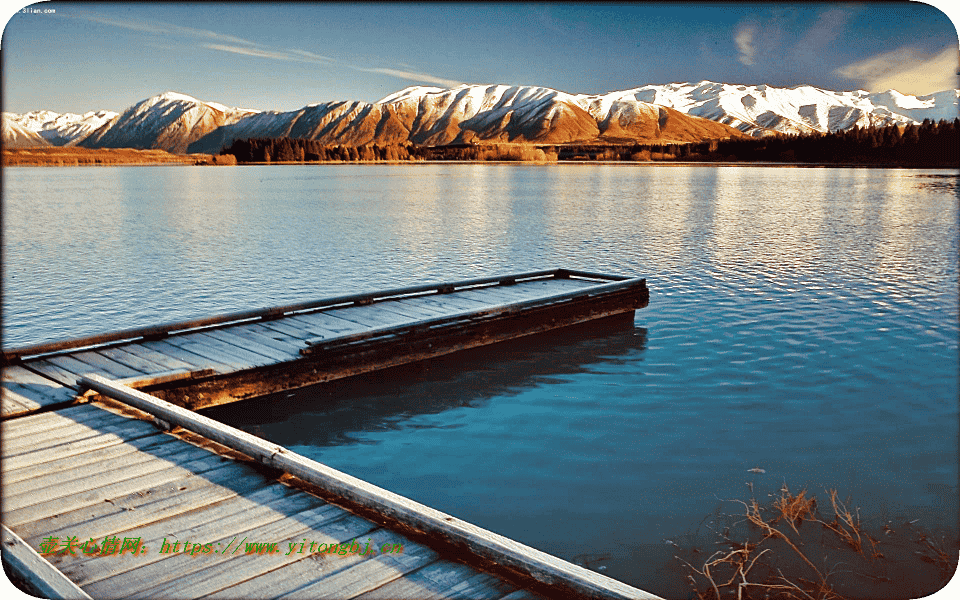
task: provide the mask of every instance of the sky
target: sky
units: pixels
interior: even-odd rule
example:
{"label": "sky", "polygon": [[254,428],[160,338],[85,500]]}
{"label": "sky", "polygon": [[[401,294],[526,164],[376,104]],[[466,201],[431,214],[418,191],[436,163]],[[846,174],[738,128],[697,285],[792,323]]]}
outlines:
{"label": "sky", "polygon": [[141,100],[166,91],[176,91],[203,100],[258,110],[294,110],[309,104],[341,100],[375,101],[412,85],[451,87],[464,83],[544,86],[570,93],[602,93],[654,84],[708,80],[739,84],[783,86],[808,85],[835,90],[897,91],[920,95],[958,87],[957,2],[933,0],[937,7],[917,2],[839,3],[511,3],[152,3],[46,2],[27,6],[0,0],[7,20],[2,39],[3,111],[21,113],[39,109],[77,113],[105,109],[120,111]]}

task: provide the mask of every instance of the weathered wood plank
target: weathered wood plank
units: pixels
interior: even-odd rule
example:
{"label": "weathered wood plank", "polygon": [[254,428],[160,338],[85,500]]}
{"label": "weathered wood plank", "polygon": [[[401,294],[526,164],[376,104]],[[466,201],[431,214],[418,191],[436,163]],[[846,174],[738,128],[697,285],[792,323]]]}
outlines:
{"label": "weathered wood plank", "polygon": [[355,600],[397,600],[401,599],[420,600],[443,600],[450,599],[467,600],[496,600],[517,588],[496,577],[487,573],[480,573],[466,565],[445,560],[438,560],[385,585],[355,597]]}
{"label": "weathered wood plank", "polygon": [[25,362],[24,366],[39,373],[68,388],[76,388],[76,374],[48,361],[42,359]]}
{"label": "weathered wood plank", "polygon": [[381,310],[391,312],[403,317],[417,320],[439,316],[445,313],[434,309],[434,310],[420,306],[413,305],[404,303],[403,301],[394,300],[376,304]]}
{"label": "weathered wood plank", "polygon": [[184,369],[193,370],[198,368],[198,366],[168,355],[146,346],[144,343],[132,343],[116,348],[127,354],[129,354],[161,366],[167,369]]}
{"label": "weathered wood plank", "polygon": [[100,367],[94,366],[79,360],[69,355],[52,356],[45,361],[50,363],[72,374],[74,381],[81,375],[96,374],[105,376],[114,379],[118,378],[114,374]]}
{"label": "weathered wood plank", "polygon": [[240,336],[234,331],[242,327],[236,327],[234,328],[210,331],[203,334],[241,349],[256,353],[261,355],[276,362],[285,362],[290,360],[294,360],[299,357],[298,351],[294,352],[283,350],[279,350],[273,347],[265,345],[248,338]]}
{"label": "weathered wood plank", "polygon": [[22,392],[24,390],[18,390],[19,385],[11,382],[3,382],[0,391],[0,415],[5,417],[28,412],[38,409],[41,405],[36,401],[18,392]]}
{"label": "weathered wood plank", "polygon": [[[2,452],[5,458],[17,455],[27,451],[36,451],[53,446],[74,441],[82,438],[114,431],[121,429],[128,419],[112,413],[105,413],[102,421],[95,424],[78,423],[60,427],[52,427],[29,435],[4,438]],[[2,431],[6,432],[10,428],[4,427]]]}
{"label": "weathered wood plank", "polygon": [[[274,598],[315,582],[337,571],[369,558],[353,553],[340,554],[310,553],[310,543],[304,545],[304,553],[299,553],[299,544],[292,547],[293,553],[288,555],[291,550],[290,544],[301,540],[293,539],[284,545],[277,569],[246,570],[243,574],[244,578],[211,594],[207,599],[254,598],[270,597]],[[308,542],[316,542],[316,548],[328,549],[330,545],[356,542],[362,552],[369,540],[371,549],[388,538],[392,532],[377,527],[374,523],[355,516],[348,520],[342,520],[319,527],[305,536]]]}
{"label": "weathered wood plank", "polygon": [[219,467],[225,459],[215,456],[207,456],[180,464],[160,463],[164,468],[113,482],[98,488],[66,497],[30,505],[20,509],[4,512],[4,519],[14,530],[20,530],[20,526],[91,505],[98,505],[107,499],[151,488],[162,484],[180,480]]}
{"label": "weathered wood plank", "polygon": [[488,308],[497,303],[492,300],[488,301],[480,300],[464,296],[459,292],[450,292],[452,293],[441,294],[424,297],[423,301],[437,304],[442,307],[448,310],[451,305],[458,310],[478,310]]}
{"label": "weathered wood plank", "polygon": [[651,599],[655,596],[471,524],[333,469],[249,434],[138,391],[97,376],[83,378],[83,385],[152,414],[171,424],[175,424],[239,451],[266,465],[282,470],[338,496],[346,501],[375,511],[386,519],[396,521],[427,535],[438,535],[474,554],[530,576],[539,581],[583,595]]}
{"label": "weathered wood plank", "polygon": [[[136,570],[87,586],[87,591],[97,597],[154,598],[175,596],[179,590],[190,590],[190,597],[207,595],[246,579],[245,570],[260,570],[264,561],[282,560],[283,554],[253,559],[243,553],[242,547],[237,554],[229,552],[204,556],[201,561],[194,557],[181,555],[173,556]],[[350,529],[356,536],[374,525],[370,522],[352,515],[343,516],[325,507],[310,510],[228,537],[222,537],[211,543],[225,547],[236,537],[249,541],[290,540],[314,535],[315,529],[325,523],[332,527]]]}
{"label": "weathered wood plank", "polygon": [[135,438],[144,437],[155,434],[157,430],[149,424],[142,422],[142,426],[136,431],[124,430],[122,434],[114,433],[108,433],[76,440],[68,444],[59,445],[34,452],[30,452],[8,457],[4,457],[3,464],[4,471],[17,469],[49,462],[60,458],[84,453],[97,448],[111,446]]}
{"label": "weathered wood plank", "polygon": [[[448,308],[441,307],[439,303],[431,302],[429,298],[413,298],[398,300],[395,302],[406,307],[412,307],[429,314],[436,316],[447,314],[452,311]],[[463,310],[463,308],[457,308],[455,311]]]}
{"label": "weathered wood plank", "polygon": [[109,460],[113,457],[140,450],[148,453],[151,447],[175,438],[158,431],[153,435],[119,442],[113,445],[97,447],[90,451],[71,455],[34,465],[11,469],[4,465],[3,476],[4,486],[11,485],[50,473],[61,472],[75,467],[80,468],[90,463],[94,464]]}
{"label": "weathered wood plank", "polygon": [[[299,551],[299,546],[294,547],[295,552],[277,569],[260,573],[248,572],[249,577],[245,580],[210,595],[209,600],[217,599],[277,597],[314,583],[338,571],[374,557],[384,543],[399,542],[400,537],[395,533],[358,518],[337,528],[323,527],[309,534],[308,541],[317,542],[315,549],[329,550],[330,545],[357,542],[359,552],[342,554],[321,552],[310,553],[310,545],[305,545],[303,555]],[[282,549],[284,553],[290,551],[289,543]]]}
{"label": "weathered wood plank", "polygon": [[154,340],[156,341],[141,342],[139,345],[149,350],[152,350],[188,364],[197,369],[212,369],[216,372],[222,374],[232,372],[236,369],[228,363],[216,360],[195,353],[170,343],[164,340]]}
{"label": "weathered wood plank", "polygon": [[[59,484],[75,480],[96,477],[102,474],[106,465],[113,469],[140,462],[151,460],[154,452],[162,454],[168,446],[182,450],[182,446],[175,444],[178,440],[172,436],[161,436],[155,444],[142,449],[126,444],[120,444],[82,455],[74,457],[69,464],[69,470],[45,469],[33,469],[32,476],[11,482],[6,480],[6,471],[3,487],[4,501],[20,494],[35,493],[40,497],[44,495],[43,490],[56,488]],[[6,503],[4,508],[11,508]]]}
{"label": "weathered wood plank", "polygon": [[[65,513],[59,517],[21,527],[25,533],[24,538],[37,543],[49,536],[64,538],[74,535],[83,535],[85,541],[91,537],[99,541],[102,537],[126,531],[140,535],[143,528],[158,521],[174,519],[186,512],[200,509],[266,485],[268,481],[244,469],[244,464],[228,463],[209,471],[140,490],[143,494],[132,493],[118,498],[106,497],[86,510],[82,509]],[[158,553],[163,548],[147,546],[147,550]],[[65,556],[63,561],[69,563],[74,558]]]}
{"label": "weathered wood plank", "polygon": [[108,415],[117,414],[93,404],[86,403],[62,408],[54,411],[20,417],[16,419],[0,423],[0,429],[3,433],[3,441],[5,442],[42,431],[94,421],[98,421]]}
{"label": "weathered wood plank", "polygon": [[306,346],[301,339],[292,337],[267,328],[259,324],[252,324],[245,327],[238,327],[230,330],[231,333],[248,340],[282,351],[287,354],[298,357],[300,348]]}
{"label": "weathered wood plank", "polygon": [[[42,493],[32,490],[17,493],[4,489],[4,512],[13,511],[29,506],[93,490],[129,478],[161,470],[176,465],[206,457],[210,454],[207,450],[191,446],[184,447],[181,441],[181,445],[154,446],[149,454],[141,452],[130,454],[123,460],[115,459],[108,465],[104,464],[99,471],[83,477],[74,477],[72,473],[51,474],[60,478],[51,487]],[[165,460],[172,456],[175,460]]]}
{"label": "weathered wood plank", "polygon": [[230,351],[224,351],[225,344],[219,343],[212,338],[198,338],[195,333],[184,336],[174,336],[167,338],[165,342],[197,355],[203,356],[227,366],[233,371],[239,371],[263,365],[269,361],[266,357],[246,352],[238,348],[230,347]]}
{"label": "weathered wood plank", "polygon": [[[134,529],[117,530],[114,534],[118,537],[141,537],[142,544],[151,550],[140,557],[138,561],[118,561],[112,556],[84,556],[57,563],[63,573],[81,585],[109,578],[163,559],[173,552],[174,544],[179,541],[181,545],[192,540],[200,540],[205,543],[218,537],[234,535],[248,529],[284,518],[287,511],[294,513],[324,505],[322,501],[278,483],[271,483],[255,491],[238,494],[194,509],[191,504],[184,512],[157,520],[147,525],[138,526]],[[169,552],[163,553],[165,543]]]}
{"label": "weathered wood plank", "polygon": [[[15,383],[29,389],[33,389],[38,396],[45,396],[60,392],[60,393],[67,392],[60,385],[50,379],[18,365],[11,365],[2,367],[2,380],[5,384],[7,382]],[[38,397],[34,399],[41,400]]]}
{"label": "weathered wood plank", "polygon": [[416,319],[381,310],[381,303],[362,306],[353,306],[325,311],[325,314],[357,323],[373,327],[399,325]]}
{"label": "weathered wood plank", "polygon": [[[166,371],[178,367],[168,367],[145,358],[129,351],[129,347],[120,346],[122,347],[99,349],[96,353],[135,370],[140,373],[147,374]],[[189,368],[188,364],[180,367],[185,367]]]}
{"label": "weathered wood plank", "polygon": [[15,576],[26,582],[28,586],[43,597],[53,600],[92,600],[91,597],[62,574],[5,525],[2,525],[3,562],[5,566],[11,570]]}
{"label": "weathered wood plank", "polygon": [[412,571],[433,562],[438,556],[436,552],[429,548],[398,537],[398,543],[403,543],[403,553],[380,554],[338,571],[312,584],[289,593],[277,596],[283,599],[330,599],[337,600],[345,598],[351,598],[395,580]]}
{"label": "weathered wood plank", "polygon": [[87,351],[83,352],[77,352],[70,354],[71,357],[100,369],[110,374],[115,378],[123,378],[134,377],[145,374],[145,372],[127,366],[111,359],[95,351]]}
{"label": "weathered wood plank", "polygon": [[255,324],[262,329],[264,333],[276,332],[280,334],[289,336],[291,339],[302,340],[310,339],[314,335],[318,335],[304,329],[304,325],[294,321],[291,316],[286,318],[259,322]]}
{"label": "weathered wood plank", "polygon": [[327,336],[331,334],[335,336],[362,331],[371,328],[371,326],[340,318],[327,312],[314,313],[299,315],[292,317],[293,320],[298,321],[321,328],[328,333]]}

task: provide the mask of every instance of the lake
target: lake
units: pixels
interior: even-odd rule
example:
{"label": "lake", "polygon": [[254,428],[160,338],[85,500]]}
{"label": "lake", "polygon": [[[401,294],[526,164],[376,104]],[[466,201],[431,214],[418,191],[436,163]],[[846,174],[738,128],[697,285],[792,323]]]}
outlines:
{"label": "lake", "polygon": [[677,596],[684,588],[672,543],[696,540],[708,515],[738,510],[727,499],[765,498],[785,483],[825,498],[825,487],[850,497],[868,523],[910,518],[955,540],[958,520],[958,203],[957,171],[725,166],[423,164],[207,167],[7,168],[3,180],[3,344],[8,347],[363,291],[557,267],[646,277],[652,298],[631,325],[583,326],[252,402],[211,409],[205,413],[410,498],[655,593]]}

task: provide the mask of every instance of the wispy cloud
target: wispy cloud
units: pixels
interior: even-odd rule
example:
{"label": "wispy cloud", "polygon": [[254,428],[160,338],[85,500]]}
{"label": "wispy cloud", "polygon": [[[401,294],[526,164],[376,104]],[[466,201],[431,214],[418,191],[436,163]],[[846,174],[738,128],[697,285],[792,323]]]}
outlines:
{"label": "wispy cloud", "polygon": [[219,44],[203,44],[203,47],[210,49],[242,55],[281,60],[300,60],[299,58],[291,56],[289,53],[261,49],[250,47],[234,46]]}
{"label": "wispy cloud", "polygon": [[350,68],[358,71],[376,73],[382,74],[402,79],[411,81],[433,83],[449,87],[456,87],[462,84],[460,81],[442,78],[426,74],[387,68],[369,67],[361,67],[346,65]]}
{"label": "wispy cloud", "polygon": [[317,63],[332,66],[336,65],[362,72],[376,73],[410,81],[432,83],[449,87],[459,86],[461,82],[414,71],[380,67],[363,67],[342,63],[332,58],[301,49],[286,49],[272,48],[256,42],[210,30],[187,27],[156,21],[131,20],[87,12],[77,13],[75,17],[101,24],[108,25],[135,31],[198,40],[199,46],[205,49],[258,58],[283,61]]}
{"label": "wispy cloud", "polygon": [[960,57],[956,46],[949,45],[937,53],[927,53],[912,47],[905,47],[889,52],[880,54],[837,69],[833,73],[858,82],[870,91],[880,92],[893,89],[906,94],[922,95],[960,87],[957,76],[960,71]]}
{"label": "wispy cloud", "polygon": [[756,34],[756,26],[745,24],[741,24],[737,29],[734,37],[735,43],[739,52],[738,61],[743,64],[749,66],[755,64],[756,48],[754,41]]}

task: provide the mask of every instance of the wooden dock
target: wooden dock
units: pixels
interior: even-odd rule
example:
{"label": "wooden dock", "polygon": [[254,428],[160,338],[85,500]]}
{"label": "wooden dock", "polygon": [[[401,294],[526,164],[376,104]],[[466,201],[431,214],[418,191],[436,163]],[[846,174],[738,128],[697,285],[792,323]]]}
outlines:
{"label": "wooden dock", "polygon": [[78,376],[98,375],[125,383],[176,404],[195,409],[256,397],[371,371],[608,316],[630,314],[648,303],[649,293],[644,279],[556,270],[412,287],[326,299],[316,302],[237,313],[179,323],[130,330],[4,351],[2,417],[28,414],[40,408],[72,403]]}
{"label": "wooden dock", "polygon": [[[37,593],[52,598],[530,598],[534,597],[651,598],[655,596],[485,530],[362,481],[142,391],[151,387],[191,407],[246,398],[251,374],[281,377],[282,383],[263,385],[269,392],[326,380],[592,319],[627,313],[648,303],[644,281],[565,271],[553,271],[345,297],[314,303],[38,346],[6,353],[2,387],[3,561]],[[353,542],[374,552],[338,554],[313,550]],[[276,552],[248,553],[248,543],[278,543]],[[351,368],[340,353],[365,362]],[[218,401],[198,403],[199,392]],[[175,552],[174,542],[192,546]]]}

